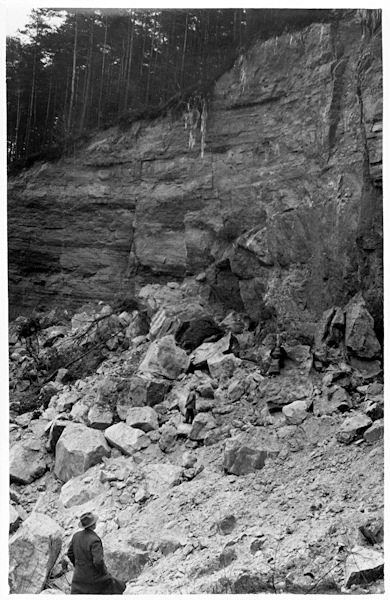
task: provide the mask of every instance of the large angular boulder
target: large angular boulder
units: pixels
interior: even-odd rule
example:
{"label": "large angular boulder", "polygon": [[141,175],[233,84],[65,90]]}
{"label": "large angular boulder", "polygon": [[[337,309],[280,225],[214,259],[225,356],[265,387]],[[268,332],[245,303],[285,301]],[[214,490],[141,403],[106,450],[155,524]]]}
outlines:
{"label": "large angular boulder", "polygon": [[369,547],[356,547],[349,555],[346,560],[344,585],[349,588],[354,584],[367,583],[384,577],[384,559],[383,554]]}
{"label": "large angular boulder", "polygon": [[151,442],[150,438],[140,429],[133,428],[122,422],[114,425],[105,430],[104,434],[109,444],[118,449],[125,454],[130,456],[135,452],[147,447]]}
{"label": "large angular boulder", "polygon": [[59,499],[61,503],[65,508],[69,508],[73,506],[83,504],[102,493],[107,488],[102,482],[100,476],[100,468],[96,466],[88,470],[82,475],[73,478],[68,481],[62,486]]}
{"label": "large angular boulder", "polygon": [[371,359],[378,356],[381,351],[381,347],[374,331],[374,320],[367,309],[361,291],[351,299],[345,308],[346,320],[345,340],[347,349],[356,357],[366,359]]}
{"label": "large angular boulder", "polygon": [[237,379],[233,378],[233,379],[229,385],[227,392],[227,396],[230,402],[235,402],[239,400],[243,396],[247,389],[249,385],[248,379]]}
{"label": "large angular boulder", "polygon": [[194,366],[199,366],[204,365],[215,355],[224,354],[229,353],[235,344],[237,343],[234,337],[230,332],[219,340],[215,342],[205,342],[198,347],[191,355],[191,361]]}
{"label": "large angular boulder", "polygon": [[48,576],[58,557],[62,546],[63,530],[56,522],[47,515],[34,511],[23,523],[9,541],[9,585],[11,594],[39,594],[43,589]]}
{"label": "large angular boulder", "polygon": [[132,539],[128,530],[124,529],[119,530],[107,535],[104,539],[104,551],[105,561],[108,569],[111,574],[127,582],[136,579],[140,574],[145,566],[149,561],[149,552],[138,548],[132,545]]}
{"label": "large angular boulder", "polygon": [[190,364],[190,360],[185,351],[176,345],[174,337],[171,334],[151,343],[144,359],[139,367],[139,371],[145,373],[149,373],[154,376],[163,377],[169,380],[174,380],[182,373],[186,372]]}
{"label": "large angular boulder", "polygon": [[314,349],[316,357],[322,360],[326,360],[328,358],[335,358],[340,356],[340,347],[344,344],[345,324],[345,317],[344,313],[340,307],[335,306],[325,311],[324,312],[316,328],[315,337]]}
{"label": "large angular boulder", "polygon": [[363,437],[365,441],[371,444],[379,440],[384,438],[384,420],[382,419],[377,420],[364,432]]}
{"label": "large angular boulder", "polygon": [[262,469],[264,467],[266,459],[276,457],[279,453],[280,447],[277,441],[273,436],[266,432],[257,432],[254,434],[241,434],[234,438],[226,440],[225,444],[224,459],[223,465],[225,472],[237,475],[242,475]]}
{"label": "large angular boulder", "polygon": [[287,423],[291,425],[299,425],[305,420],[308,415],[307,408],[307,402],[298,400],[290,404],[283,406],[282,411],[285,417]]}
{"label": "large angular boulder", "polygon": [[158,414],[153,408],[149,406],[143,407],[136,407],[130,408],[127,414],[126,420],[126,424],[131,427],[141,430],[146,433],[146,432],[158,429],[159,425],[158,418]]}
{"label": "large angular boulder", "polygon": [[366,415],[361,413],[357,413],[346,419],[342,424],[336,434],[337,440],[343,443],[348,444],[355,440],[359,436],[361,436],[372,424],[372,420]]}
{"label": "large angular boulder", "polygon": [[205,437],[208,432],[216,427],[216,421],[214,417],[210,413],[200,412],[195,417],[191,429],[189,433],[189,438],[194,441],[202,441]]}
{"label": "large angular boulder", "polygon": [[89,426],[96,429],[103,430],[110,426],[113,421],[113,412],[109,406],[105,405],[95,404],[89,409],[87,418]]}
{"label": "large angular boulder", "polygon": [[84,425],[76,423],[71,423],[65,429],[56,446],[56,452],[54,472],[57,478],[64,482],[83,473],[92,466],[102,461],[103,456],[109,456],[111,451],[102,432],[98,430],[89,428]]}
{"label": "large angular boulder", "polygon": [[25,439],[16,443],[11,448],[9,456],[9,469],[11,482],[25,485],[42,476],[46,471],[52,459],[48,454],[42,442],[37,436],[30,435]]}
{"label": "large angular boulder", "polygon": [[161,495],[174,486],[180,483],[183,471],[182,468],[170,463],[162,463],[160,464],[147,464],[143,469],[143,474],[147,488],[150,494],[157,497]]}
{"label": "large angular boulder", "polygon": [[160,377],[155,377],[148,373],[140,373],[131,378],[127,396],[118,401],[116,407],[117,413],[121,420],[126,420],[129,409],[133,407],[142,406],[154,406],[162,402],[165,398],[172,386],[172,382]]}
{"label": "large angular boulder", "polygon": [[230,378],[233,374],[235,370],[240,363],[240,359],[236,358],[234,354],[224,354],[220,353],[212,356],[207,362],[210,374],[213,379],[219,380],[224,377],[225,378]]}

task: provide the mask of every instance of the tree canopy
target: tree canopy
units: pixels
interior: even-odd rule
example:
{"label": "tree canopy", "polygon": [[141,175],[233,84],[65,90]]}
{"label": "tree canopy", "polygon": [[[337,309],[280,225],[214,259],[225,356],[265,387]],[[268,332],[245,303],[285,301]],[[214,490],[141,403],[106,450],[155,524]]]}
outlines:
{"label": "tree canopy", "polygon": [[[39,158],[51,159],[59,156],[77,139],[93,130],[120,122],[125,123],[140,115],[156,115],[172,101],[185,102],[186,93],[199,93],[210,88],[217,78],[232,65],[237,56],[256,35],[262,39],[315,22],[338,19],[343,10],[225,9],[60,9],[39,8],[32,11],[22,39],[7,37],[6,68],[7,85],[8,161],[13,167],[26,165]],[[52,18],[60,12],[62,20]]]}

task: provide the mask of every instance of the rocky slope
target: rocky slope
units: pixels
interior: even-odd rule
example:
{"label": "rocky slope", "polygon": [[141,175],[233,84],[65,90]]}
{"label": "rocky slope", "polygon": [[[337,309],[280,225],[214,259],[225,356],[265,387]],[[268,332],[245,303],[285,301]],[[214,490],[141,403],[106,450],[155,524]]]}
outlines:
{"label": "rocky slope", "polygon": [[[20,318],[10,329],[10,445],[10,593],[69,593],[72,572],[64,556],[80,515],[89,509],[99,514],[98,533],[102,536],[109,570],[129,583],[124,594],[229,593],[382,593],[383,589],[383,382],[380,360],[380,346],[373,330],[373,320],[360,293],[346,305],[327,310],[317,324],[314,345],[301,344],[288,330],[280,334],[286,355],[280,375],[266,375],[276,334],[263,335],[260,327],[252,330],[246,315],[233,311],[222,316],[203,300],[206,282],[200,277],[161,285],[147,285],[138,292],[141,311],[115,313],[108,305],[86,305],[74,316],[59,310],[40,314],[37,334]],[[198,389],[197,414],[192,425],[184,423],[184,406],[192,382]]]}
{"label": "rocky slope", "polygon": [[37,306],[48,309],[61,302],[74,308],[91,299],[134,298],[142,285],[155,281],[181,281],[185,275],[206,272],[209,298],[221,299],[227,308],[244,311],[258,323],[274,317],[286,328],[311,338],[322,312],[335,304],[344,305],[358,290],[363,293],[379,336],[382,328],[382,247],[381,190],[382,76],[380,32],[364,32],[357,18],[349,18],[338,23],[313,25],[301,31],[254,44],[216,84],[207,106],[199,98],[183,109],[182,119],[177,114],[151,122],[137,121],[126,130],[114,128],[96,134],[72,155],[54,164],[40,164],[9,180],[9,259],[11,312],[14,317]]}

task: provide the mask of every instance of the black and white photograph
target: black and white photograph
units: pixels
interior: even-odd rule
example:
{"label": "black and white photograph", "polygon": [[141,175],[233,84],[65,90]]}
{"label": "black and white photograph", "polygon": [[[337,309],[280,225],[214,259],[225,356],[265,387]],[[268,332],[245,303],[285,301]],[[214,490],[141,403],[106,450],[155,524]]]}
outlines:
{"label": "black and white photograph", "polygon": [[170,596],[199,594],[376,596],[385,594],[384,393],[385,338],[382,155],[384,73],[382,24],[386,10],[372,2],[348,6],[276,3],[243,8],[233,5],[114,6],[75,2],[68,8],[55,1],[47,6],[6,2],[4,31],[5,194],[4,223],[4,397],[6,412],[4,502],[10,502],[2,580],[5,594]]}

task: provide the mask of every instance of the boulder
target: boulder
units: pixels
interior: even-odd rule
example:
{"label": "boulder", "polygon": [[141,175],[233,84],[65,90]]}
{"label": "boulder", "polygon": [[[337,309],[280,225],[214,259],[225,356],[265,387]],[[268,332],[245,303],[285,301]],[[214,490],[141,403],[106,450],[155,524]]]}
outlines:
{"label": "boulder", "polygon": [[39,594],[43,589],[48,576],[58,557],[62,546],[63,531],[57,523],[47,515],[34,511],[23,523],[9,541],[9,585],[11,594]]}
{"label": "boulder", "polygon": [[147,447],[150,443],[150,438],[140,429],[133,428],[122,422],[113,425],[104,431],[104,435],[109,444],[118,449],[126,455],[131,455],[137,451]]}
{"label": "boulder", "polygon": [[190,364],[190,360],[185,351],[180,348],[176,345],[174,337],[171,334],[151,343],[144,359],[139,368],[140,373],[148,373],[154,376],[163,377],[169,380],[175,380],[182,373],[186,372]]}
{"label": "boulder", "polygon": [[201,345],[206,339],[215,339],[223,335],[223,331],[217,324],[212,317],[195,315],[189,320],[185,320],[185,316],[181,315],[182,322],[175,335],[175,338],[178,345],[185,350],[191,352]]}
{"label": "boulder", "polygon": [[83,504],[96,497],[106,489],[100,478],[100,469],[98,470],[95,466],[88,470],[82,475],[73,478],[68,481],[62,486],[59,499],[61,503],[65,508],[69,508],[73,506]]}
{"label": "boulder", "polygon": [[366,381],[372,380],[379,376],[382,372],[381,364],[379,360],[363,360],[354,356],[350,356],[349,361],[351,365],[356,371],[361,378]]}
{"label": "boulder", "polygon": [[294,346],[290,346],[286,344],[283,347],[286,353],[286,358],[292,361],[299,368],[304,370],[308,374],[312,367],[313,362],[313,358],[310,346],[298,344]]}
{"label": "boulder", "polygon": [[307,444],[316,445],[331,437],[333,437],[335,428],[337,421],[335,417],[327,416],[322,416],[315,418],[312,416],[306,419],[298,428],[305,434],[305,441]]}
{"label": "boulder", "polygon": [[256,432],[253,434],[241,434],[234,438],[226,440],[225,444],[224,459],[223,465],[226,472],[236,475],[243,475],[263,468],[267,458],[272,458],[278,455],[280,448],[276,439],[267,432]]}
{"label": "boulder", "polygon": [[207,365],[209,369],[210,374],[212,378],[218,380],[222,378],[222,377],[229,378],[232,376],[235,370],[239,363],[239,359],[236,358],[234,354],[225,354],[219,353],[214,355],[207,360]]}
{"label": "boulder", "polygon": [[113,412],[108,405],[103,405],[99,404],[95,404],[89,409],[87,417],[88,423],[90,427],[95,429],[104,430],[112,424],[113,420]]}
{"label": "boulder", "polygon": [[329,415],[339,412],[344,413],[352,408],[352,402],[350,396],[347,391],[343,388],[334,387],[334,389],[326,390],[326,392],[320,396],[315,396],[313,404],[313,411],[316,416]]}
{"label": "boulder", "polygon": [[367,583],[384,577],[384,559],[383,554],[369,547],[356,547],[349,555],[346,560],[344,585],[349,588],[354,584]]}
{"label": "boulder", "polygon": [[290,404],[283,406],[282,410],[288,424],[294,425],[298,425],[304,421],[308,415],[306,402],[298,400]]}
{"label": "boulder", "polygon": [[121,420],[126,420],[127,414],[130,408],[138,406],[154,406],[162,402],[172,386],[172,382],[161,377],[157,377],[147,374],[139,373],[131,378],[127,396],[118,401],[116,407],[117,412]]}
{"label": "boulder", "polygon": [[205,437],[208,432],[216,427],[216,421],[214,417],[209,413],[198,413],[195,417],[192,423],[191,429],[189,433],[189,438],[194,441],[202,441]]}
{"label": "boulder", "polygon": [[[134,339],[147,334],[148,330],[147,320],[143,314],[136,310],[132,313],[130,322],[128,326],[125,331],[125,336],[129,341],[133,341]],[[118,316],[119,320],[121,321],[121,315]]]}
{"label": "boulder", "polygon": [[247,390],[249,382],[247,380],[239,379],[233,379],[229,385],[227,392],[227,396],[230,402],[235,402],[241,398]]}
{"label": "boulder", "polygon": [[63,412],[72,409],[73,405],[80,399],[81,395],[77,392],[71,392],[67,391],[60,394],[55,401],[55,407],[59,412]]}
{"label": "boulder", "polygon": [[166,556],[175,552],[180,548],[185,547],[188,542],[188,538],[183,534],[183,532],[177,529],[172,528],[167,531],[162,531],[158,537],[156,541],[156,545],[163,555]]}
{"label": "boulder", "polygon": [[102,432],[77,423],[70,423],[65,429],[56,446],[56,452],[54,472],[58,479],[64,482],[83,473],[92,466],[100,462],[104,456],[110,456],[110,449]]}
{"label": "boulder", "polygon": [[376,441],[384,438],[384,420],[382,419],[377,420],[364,432],[363,437],[365,441],[372,444]]}
{"label": "boulder", "polygon": [[348,418],[344,421],[336,434],[338,441],[348,444],[355,440],[359,436],[361,436],[365,430],[369,428],[372,423],[372,421],[368,416],[361,413],[356,413],[356,414]]}
{"label": "boulder", "polygon": [[104,556],[108,571],[113,575],[127,582],[136,579],[140,574],[145,566],[149,561],[149,553],[134,547],[131,543],[131,537],[126,529],[120,530],[107,535],[104,539]]}
{"label": "boulder", "polygon": [[315,333],[315,339],[314,344],[315,356],[321,360],[326,360],[330,357],[337,357],[339,347],[343,344],[344,340],[345,326],[345,317],[344,313],[340,307],[335,306],[323,312],[321,319],[318,324]]}
{"label": "boulder", "polygon": [[27,438],[13,445],[11,448],[9,456],[9,464],[10,480],[21,485],[25,485],[42,476],[46,471],[51,461],[51,458],[45,449],[43,444],[39,438],[30,434]]}
{"label": "boulder", "polygon": [[153,408],[149,406],[143,407],[136,407],[130,408],[127,414],[126,420],[126,424],[131,427],[147,432],[158,429],[159,425],[158,418],[158,414]]}
{"label": "boulder", "polygon": [[345,341],[347,349],[356,357],[366,359],[371,359],[378,356],[381,351],[381,347],[374,331],[374,320],[367,309],[361,291],[351,299],[345,308],[346,320]]}
{"label": "boulder", "polygon": [[205,364],[215,355],[220,354],[229,353],[231,349],[234,344],[234,336],[230,333],[225,336],[216,342],[206,342],[202,344],[192,353],[191,357],[191,361],[194,366],[200,366]]}
{"label": "boulder", "polygon": [[147,488],[150,494],[157,497],[162,495],[168,490],[181,482],[183,471],[181,467],[168,463],[160,463],[158,464],[149,464],[144,466],[142,470]]}
{"label": "boulder", "polygon": [[280,377],[265,378],[258,383],[257,397],[264,398],[270,408],[277,407],[281,407],[286,404],[290,404],[297,400],[306,401],[308,407],[313,395],[313,383],[309,380],[305,374],[300,374],[298,370],[290,370],[288,378]]}

